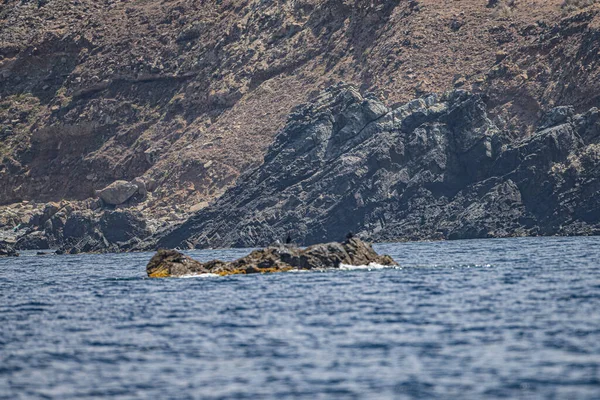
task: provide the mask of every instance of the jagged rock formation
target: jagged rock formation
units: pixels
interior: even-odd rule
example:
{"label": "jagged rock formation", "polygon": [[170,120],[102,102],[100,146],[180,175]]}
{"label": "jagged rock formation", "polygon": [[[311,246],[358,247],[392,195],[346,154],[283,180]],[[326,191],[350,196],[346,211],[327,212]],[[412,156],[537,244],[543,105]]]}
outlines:
{"label": "jagged rock formation", "polygon": [[20,233],[16,238],[15,249],[32,249],[41,250],[53,248],[60,254],[67,253],[73,254],[85,252],[113,252],[126,249],[151,235],[152,231],[144,219],[137,213],[126,210],[110,210],[83,208],[76,208],[71,203],[61,203],[48,203],[43,210],[32,215],[29,221],[20,225]]}
{"label": "jagged rock formation", "polygon": [[0,257],[15,257],[19,256],[19,254],[14,248],[12,245],[4,241],[0,241]]}
{"label": "jagged rock formation", "polygon": [[283,272],[293,270],[304,270],[338,268],[343,264],[357,266],[375,264],[387,266],[398,265],[390,256],[377,254],[370,245],[356,238],[351,238],[341,243],[318,244],[304,249],[291,245],[278,245],[254,251],[249,255],[235,261],[229,262],[215,260],[204,263],[199,262],[174,250],[159,250],[147,265],[147,275],[152,278],[173,277],[189,275],[197,275],[210,273],[221,275],[264,273]]}
{"label": "jagged rock formation", "polygon": [[160,247],[246,247],[266,245],[290,233],[298,243],[307,244],[341,239],[349,230],[373,241],[421,239],[506,237],[517,235],[600,234],[600,201],[597,197],[600,187],[600,122],[598,110],[594,108],[582,115],[575,115],[570,107],[559,107],[549,112],[531,137],[516,142],[488,118],[485,105],[480,96],[459,89],[440,96],[430,95],[391,109],[370,95],[363,96],[352,86],[339,84],[327,90],[313,102],[296,108],[266,154],[263,165],[241,177],[235,186],[211,206],[200,211],[181,226],[160,235],[157,242]]}
{"label": "jagged rock formation", "polygon": [[[510,106],[510,97],[491,96],[501,109],[526,110],[525,120],[551,104],[580,104],[583,98],[593,102],[596,74],[593,65],[597,48],[597,6],[584,9],[592,16],[582,21],[575,11],[563,25],[563,0],[498,1],[492,4],[482,0],[443,2],[436,0],[316,0],[270,1],[261,0],[185,1],[46,0],[42,1],[2,0],[0,15],[0,205],[28,200],[38,202],[86,199],[113,182],[141,177],[156,181],[156,191],[140,205],[154,218],[195,211],[221,195],[243,172],[259,165],[276,132],[282,128],[289,110],[340,79],[377,93],[389,103],[405,102],[426,92],[443,92],[455,86],[485,90],[491,81],[519,90],[526,75],[541,88],[566,88],[562,81],[569,78],[569,102],[562,101],[560,91],[531,90],[521,97],[532,107]],[[543,72],[548,50],[554,63],[551,74]],[[559,63],[573,65],[572,71],[562,71]],[[536,46],[536,57],[528,57],[530,46]],[[590,92],[579,89],[584,81]]]}

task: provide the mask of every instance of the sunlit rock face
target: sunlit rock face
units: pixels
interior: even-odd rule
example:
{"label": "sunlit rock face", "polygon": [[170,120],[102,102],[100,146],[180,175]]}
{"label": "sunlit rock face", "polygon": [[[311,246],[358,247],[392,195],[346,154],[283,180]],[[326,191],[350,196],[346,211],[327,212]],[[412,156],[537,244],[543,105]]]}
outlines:
{"label": "sunlit rock face", "polygon": [[597,108],[578,116],[569,108],[562,107],[552,110],[541,120],[539,129],[528,138],[517,141],[490,120],[481,97],[459,89],[442,95],[428,95],[392,109],[370,95],[362,95],[352,86],[340,84],[329,88],[314,100],[295,109],[267,152],[262,166],[243,175],[234,187],[211,206],[202,210],[179,227],[159,235],[157,243],[164,247],[241,247],[262,246],[290,235],[298,244],[309,244],[342,239],[349,230],[372,241],[428,239],[500,237],[525,235],[586,234],[600,232],[598,199],[593,195],[600,189],[597,172],[600,131]]}

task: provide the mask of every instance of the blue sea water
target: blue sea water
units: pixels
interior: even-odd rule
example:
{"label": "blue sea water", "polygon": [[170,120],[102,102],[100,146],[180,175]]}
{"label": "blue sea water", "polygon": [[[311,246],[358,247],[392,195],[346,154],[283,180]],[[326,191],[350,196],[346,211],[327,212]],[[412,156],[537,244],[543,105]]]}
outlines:
{"label": "blue sea water", "polygon": [[[86,399],[90,398],[149,399],[600,399],[600,238],[529,238],[376,245],[376,250],[390,254],[403,266],[397,269],[287,273],[263,275],[181,279],[146,279],[145,267],[151,253],[100,255],[32,256],[0,260],[0,399]],[[232,259],[246,254],[248,250],[190,251],[197,259]]]}

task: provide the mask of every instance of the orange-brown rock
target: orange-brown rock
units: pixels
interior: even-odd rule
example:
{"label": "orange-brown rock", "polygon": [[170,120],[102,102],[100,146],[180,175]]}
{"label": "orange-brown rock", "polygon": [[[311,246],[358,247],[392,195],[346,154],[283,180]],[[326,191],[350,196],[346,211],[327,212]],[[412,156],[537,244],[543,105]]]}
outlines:
{"label": "orange-brown rock", "polygon": [[147,266],[147,275],[152,278],[175,277],[189,275],[197,275],[209,273],[223,275],[263,273],[282,272],[293,270],[304,270],[338,268],[342,265],[363,265],[376,264],[388,266],[398,265],[390,256],[377,254],[370,245],[357,238],[351,238],[342,243],[319,244],[303,249],[293,245],[278,245],[254,251],[247,256],[231,262],[215,260],[204,263],[199,262],[174,250],[159,250],[150,261]]}
{"label": "orange-brown rock", "polygon": [[147,265],[147,275],[152,278],[157,278],[175,276],[181,276],[189,274],[200,274],[209,272],[204,266],[203,264],[175,250],[160,249]]}

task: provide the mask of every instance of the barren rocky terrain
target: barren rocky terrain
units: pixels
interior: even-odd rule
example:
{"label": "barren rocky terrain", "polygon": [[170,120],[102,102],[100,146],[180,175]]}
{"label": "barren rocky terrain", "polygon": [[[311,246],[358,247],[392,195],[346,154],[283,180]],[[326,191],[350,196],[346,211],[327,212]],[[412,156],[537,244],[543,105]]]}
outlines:
{"label": "barren rocky terrain", "polygon": [[[144,232],[153,232],[184,221],[187,217],[210,207],[243,175],[260,166],[270,145],[297,105],[315,100],[327,88],[341,80],[393,110],[415,98],[456,89],[476,94],[485,107],[486,117],[502,134],[507,147],[534,136],[547,113],[558,106],[572,106],[572,115],[582,114],[599,105],[600,6],[592,2],[553,0],[295,0],[226,0],[210,2],[155,0],[120,1],[2,0],[0,8],[0,221],[7,230],[44,230],[37,224],[46,209],[61,211],[65,222],[73,212],[81,212],[95,226],[107,208],[127,211],[150,223]],[[116,181],[137,179],[145,188],[121,204],[107,204],[95,193]],[[49,231],[61,242],[62,229]]]}

